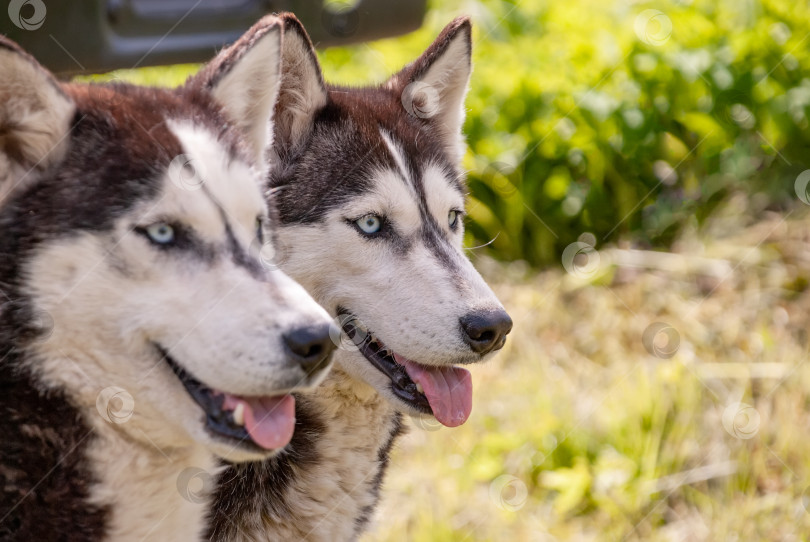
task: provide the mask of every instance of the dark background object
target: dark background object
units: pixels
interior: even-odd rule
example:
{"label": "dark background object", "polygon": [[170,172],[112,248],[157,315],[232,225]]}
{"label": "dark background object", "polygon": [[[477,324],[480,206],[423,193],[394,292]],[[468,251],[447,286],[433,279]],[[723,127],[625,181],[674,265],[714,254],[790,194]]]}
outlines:
{"label": "dark background object", "polygon": [[342,45],[404,34],[420,27],[426,10],[426,0],[357,0],[351,3],[317,0],[81,0],[75,1],[11,0],[7,14],[0,12],[0,31],[17,42],[48,68],[61,75],[105,72],[113,69],[206,61],[226,44],[234,41],[262,15],[281,11],[292,11],[300,18],[318,47]]}

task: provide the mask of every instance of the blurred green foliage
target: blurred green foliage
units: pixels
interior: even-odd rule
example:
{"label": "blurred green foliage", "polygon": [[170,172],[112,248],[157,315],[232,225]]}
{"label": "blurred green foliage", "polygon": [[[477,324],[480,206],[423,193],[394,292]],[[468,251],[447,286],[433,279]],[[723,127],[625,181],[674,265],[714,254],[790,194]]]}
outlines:
{"label": "blurred green foliage", "polygon": [[[474,20],[474,64],[465,130],[470,149],[463,164],[469,173],[468,247],[493,242],[484,250],[503,260],[523,259],[536,266],[556,262],[565,247],[590,231],[599,245],[629,236],[644,247],[667,247],[685,226],[700,225],[729,194],[742,191],[751,195],[755,210],[796,201],[793,187],[797,174],[806,168],[810,123],[810,6],[788,0],[712,0],[640,2],[585,0],[434,0],[421,30],[400,38],[322,51],[320,55],[326,78],[333,82],[355,85],[381,81],[418,56],[453,17],[468,13]],[[198,68],[194,65],[119,71],[107,76],[143,84],[177,85]]]}
{"label": "blurred green foliage", "polygon": [[381,79],[418,55],[452,17],[465,12],[474,19],[474,73],[468,98],[466,132],[470,150],[465,160],[471,193],[468,246],[494,241],[487,250],[500,259],[524,259],[535,265],[556,261],[564,248],[585,232],[593,232],[599,245],[628,234],[643,246],[666,247],[687,224],[699,225],[729,193],[741,190],[767,197],[755,198],[761,207],[784,204],[793,194],[793,183],[800,170],[810,138],[807,115],[810,104],[810,9],[807,4],[783,0],[713,1],[636,3],[599,1],[435,0],[423,29],[404,38],[327,51],[321,55],[327,79],[356,84],[369,79]]}

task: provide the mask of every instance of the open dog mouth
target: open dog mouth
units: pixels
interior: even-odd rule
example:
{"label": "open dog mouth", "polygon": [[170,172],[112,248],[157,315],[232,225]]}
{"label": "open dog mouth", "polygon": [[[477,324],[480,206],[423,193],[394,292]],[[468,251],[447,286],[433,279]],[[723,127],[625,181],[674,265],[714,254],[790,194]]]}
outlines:
{"label": "open dog mouth", "polygon": [[244,397],[230,394],[210,388],[194,378],[170,356],[164,348],[157,346],[160,354],[184,386],[191,397],[202,408],[206,416],[206,428],[215,435],[235,441],[239,444],[254,446],[264,450],[274,450],[286,446],[292,437],[295,425],[295,398],[288,394],[275,396],[253,397]]}
{"label": "open dog mouth", "polygon": [[338,315],[343,331],[368,361],[391,380],[391,390],[397,397],[417,411],[433,415],[439,422],[448,427],[454,427],[463,424],[469,416],[472,408],[472,386],[470,374],[466,369],[452,366],[432,366],[424,365],[408,359],[392,351],[378,338],[355,316],[346,310],[339,307]]}

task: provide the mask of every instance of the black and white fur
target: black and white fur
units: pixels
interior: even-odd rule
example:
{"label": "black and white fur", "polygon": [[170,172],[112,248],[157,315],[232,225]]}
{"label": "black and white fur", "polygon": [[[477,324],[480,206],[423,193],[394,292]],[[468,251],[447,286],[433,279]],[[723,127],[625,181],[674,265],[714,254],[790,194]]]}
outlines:
{"label": "black and white fur", "polygon": [[[504,336],[512,324],[497,299],[462,252],[463,226],[450,227],[448,213],[464,209],[465,189],[460,163],[464,147],[461,132],[464,99],[470,74],[471,28],[468,18],[453,20],[421,57],[378,87],[341,88],[325,84],[309,37],[294,16],[282,15],[285,25],[281,89],[276,114],[270,185],[282,221],[279,236],[282,268],[303,285],[334,316],[341,308],[356,316],[392,351],[422,364],[437,366],[476,363],[485,356],[472,350],[459,323],[466,315],[495,315]],[[430,416],[393,394],[391,380],[353,348],[336,353],[336,367],[316,391],[297,396],[297,430],[288,449],[268,461],[230,466],[221,476],[211,535],[212,540],[353,540],[363,532],[375,510],[391,447],[404,428],[403,415]],[[383,217],[387,226],[384,235],[364,236],[353,221],[370,213]]]}
{"label": "black and white fur", "polygon": [[[242,54],[230,65],[213,73],[207,89],[173,91],[133,87],[60,84],[13,42],[0,38],[0,540],[198,540],[206,527],[210,497],[202,487],[183,487],[183,473],[216,473],[219,457],[234,462],[265,459],[273,452],[205,430],[205,415],[168,364],[168,356],[187,373],[211,388],[243,396],[275,395],[319,383],[324,371],[309,373],[286,353],[281,335],[302,326],[329,326],[330,318],[296,283],[279,271],[265,271],[255,251],[257,221],[270,221],[260,187],[267,168],[262,158],[278,88],[281,27],[275,18],[264,19],[241,44]],[[190,191],[171,178],[180,155],[204,175],[202,186]],[[143,232],[155,223],[173,224],[177,241],[171,246],[156,245]],[[112,424],[104,410],[131,409],[131,419]],[[123,389],[131,404],[121,396],[106,404],[111,386]],[[242,131],[229,127],[232,118]]]}

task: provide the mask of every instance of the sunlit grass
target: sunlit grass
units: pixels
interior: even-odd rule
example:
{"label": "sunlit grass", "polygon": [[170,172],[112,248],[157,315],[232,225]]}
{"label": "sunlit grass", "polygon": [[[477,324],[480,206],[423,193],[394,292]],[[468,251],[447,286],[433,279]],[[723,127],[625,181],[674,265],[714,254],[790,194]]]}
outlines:
{"label": "sunlit grass", "polygon": [[[488,365],[474,369],[475,400],[472,418],[461,429],[431,431],[414,428],[397,449],[386,485],[385,504],[367,540],[473,541],[480,540],[655,540],[755,541],[805,540],[810,529],[810,417],[807,413],[810,365],[805,365],[810,295],[799,287],[810,269],[806,244],[809,218],[783,223],[779,215],[746,229],[733,206],[710,233],[686,238],[679,246],[684,271],[628,267],[621,263],[622,253],[609,248],[599,254],[612,279],[605,287],[577,279],[560,270],[525,275],[521,266],[483,265],[517,324],[505,352]],[[641,340],[646,328],[657,321],[674,327],[679,342],[673,358],[651,356]],[[704,257],[718,264],[713,275],[688,270],[707,262]],[[666,353],[666,336],[656,343]],[[754,407],[731,407],[735,402]]]}
{"label": "sunlit grass", "polygon": [[176,87],[184,83],[188,77],[196,73],[200,69],[200,64],[179,64],[179,65],[117,70],[106,74],[75,77],[75,81],[90,82],[123,82],[146,86]]}

